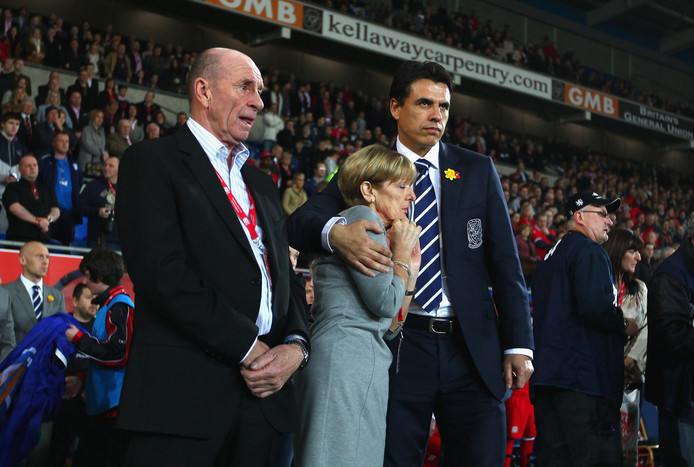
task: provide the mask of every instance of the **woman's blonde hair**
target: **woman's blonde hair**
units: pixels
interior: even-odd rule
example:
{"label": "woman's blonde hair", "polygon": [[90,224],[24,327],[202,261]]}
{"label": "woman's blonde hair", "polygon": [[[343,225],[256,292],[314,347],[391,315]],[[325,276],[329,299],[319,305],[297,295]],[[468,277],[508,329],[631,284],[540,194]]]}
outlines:
{"label": "woman's blonde hair", "polygon": [[90,111],[88,115],[90,122],[93,122],[98,114],[102,114],[103,116],[103,111],[100,109],[94,109]]}
{"label": "woman's blonde hair", "polygon": [[338,185],[345,201],[348,206],[353,206],[366,204],[361,192],[361,186],[362,182],[368,182],[375,188],[381,188],[384,183],[403,180],[409,184],[413,183],[417,175],[417,171],[413,163],[404,156],[379,144],[375,144],[363,148],[348,157],[339,170]]}

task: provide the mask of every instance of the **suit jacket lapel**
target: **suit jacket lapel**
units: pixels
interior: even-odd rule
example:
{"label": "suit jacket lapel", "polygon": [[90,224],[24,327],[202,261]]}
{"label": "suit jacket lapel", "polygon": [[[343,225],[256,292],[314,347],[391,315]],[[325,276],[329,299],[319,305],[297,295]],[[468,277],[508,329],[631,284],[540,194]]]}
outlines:
{"label": "suit jacket lapel", "polygon": [[[263,229],[263,243],[268,251],[268,259],[271,277],[276,277],[279,272],[278,265],[278,254],[282,253],[277,251],[277,241],[275,233],[279,226],[274,225],[282,220],[274,219],[271,214],[272,210],[268,197],[272,195],[261,189],[262,184],[254,181],[257,175],[246,163],[242,170],[242,174],[256,205],[256,214],[260,225]],[[259,175],[265,176],[263,173]]]}
{"label": "suit jacket lapel", "polygon": [[21,279],[17,279],[14,283],[15,288],[14,295],[18,298],[18,302],[24,310],[26,315],[33,323],[37,322],[36,316],[31,299]]}
{"label": "suit jacket lapel", "polygon": [[[49,287],[44,283],[43,288],[43,316],[47,316],[53,313],[56,306],[56,291]],[[49,296],[53,298],[49,300]]]}
{"label": "suit jacket lapel", "polygon": [[[256,205],[258,221],[263,229],[263,243],[268,251],[268,261],[272,283],[272,305],[271,310],[275,319],[282,319],[288,312],[289,276],[291,269],[289,265],[289,254],[284,237],[284,215],[279,202],[279,195],[266,178],[268,176],[248,164],[247,163],[242,170],[242,174],[245,180]],[[273,329],[276,333],[279,329],[273,324]],[[273,204],[273,197],[277,197],[277,202]]]}
{"label": "suit jacket lapel", "polygon": [[218,179],[214,169],[202,148],[186,125],[184,128],[176,134],[180,150],[188,155],[183,159],[198,180],[202,190],[219,213],[222,220],[232,233],[247,254],[253,257],[252,251],[242,226]]}
{"label": "suit jacket lapel", "polygon": [[[464,200],[462,199],[465,183],[465,177],[464,168],[459,159],[452,156],[449,152],[444,144],[440,143],[439,158],[439,169],[441,196],[441,213],[446,212],[454,213]],[[453,170],[453,177],[457,171],[461,178],[452,180],[446,177],[446,170]],[[442,215],[440,216],[442,224],[446,222],[445,218],[454,217]]]}

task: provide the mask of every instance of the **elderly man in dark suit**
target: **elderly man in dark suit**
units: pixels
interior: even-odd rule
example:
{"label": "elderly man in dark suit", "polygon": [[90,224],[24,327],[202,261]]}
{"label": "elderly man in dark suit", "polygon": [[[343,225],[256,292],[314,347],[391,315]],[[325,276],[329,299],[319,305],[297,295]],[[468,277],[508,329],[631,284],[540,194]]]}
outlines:
{"label": "elderly man in dark suit", "polygon": [[50,256],[46,246],[39,242],[31,241],[23,245],[19,253],[19,261],[22,267],[22,273],[18,279],[3,286],[4,290],[9,293],[10,298],[12,319],[14,323],[15,342],[19,343],[37,323],[42,318],[58,312],[66,312],[64,296],[61,291],[44,283],[43,279],[47,273],[50,260]]}
{"label": "elderly man in dark suit", "polygon": [[190,72],[189,98],[192,119],[174,135],[138,143],[126,151],[121,162],[116,210],[123,255],[138,297],[131,352],[120,405],[118,427],[129,431],[125,465],[221,465],[266,466],[276,461],[282,434],[292,431],[297,418],[291,375],[308,360],[308,337],[303,290],[290,268],[287,239],[282,227],[283,212],[273,179],[246,161],[249,154],[243,143],[263,105],[259,95],[263,85],[260,72],[250,57],[229,49],[210,49],[199,56]]}
{"label": "elderly man in dark suit", "polygon": [[[436,416],[444,447],[445,465],[503,466],[505,447],[505,410],[503,400],[508,389],[521,389],[530,377],[533,342],[530,324],[527,294],[501,185],[491,158],[440,142],[448,119],[453,82],[446,70],[436,63],[405,62],[396,72],[391,88],[390,111],[398,126],[397,150],[414,162],[420,172],[415,187],[416,200],[410,214],[415,222],[423,227],[420,239],[422,262],[413,304],[405,321],[402,342],[394,339],[387,424],[385,466],[421,466],[424,459],[432,411]],[[390,266],[389,252],[367,239],[366,230],[380,230],[372,223],[361,221],[348,225],[339,225],[340,219],[334,217],[345,207],[334,176],[326,189],[312,198],[288,219],[290,245],[302,252],[320,247],[331,248],[364,274],[374,274],[370,269],[385,270]]]}

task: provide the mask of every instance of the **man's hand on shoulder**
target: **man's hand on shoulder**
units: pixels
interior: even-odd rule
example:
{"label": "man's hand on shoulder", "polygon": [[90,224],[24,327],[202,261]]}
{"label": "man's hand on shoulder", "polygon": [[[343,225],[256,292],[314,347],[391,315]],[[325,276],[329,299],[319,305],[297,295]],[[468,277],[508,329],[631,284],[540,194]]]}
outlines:
{"label": "man's hand on shoulder", "polygon": [[250,356],[245,360],[251,363],[248,365],[242,364],[241,373],[247,385],[253,394],[260,398],[268,397],[281,389],[286,382],[294,373],[299,367],[303,361],[303,354],[300,348],[296,345],[288,344],[284,344],[271,349],[252,361]]}
{"label": "man's hand on shoulder", "polygon": [[370,238],[366,232],[371,231],[378,233],[384,232],[376,222],[360,220],[347,225],[334,225],[330,231],[329,238],[330,244],[335,251],[349,264],[362,273],[371,277],[375,276],[374,270],[387,273],[392,265],[390,250],[386,247]]}
{"label": "man's hand on shoulder", "polygon": [[507,389],[522,389],[528,381],[534,370],[532,362],[528,356],[520,354],[508,354],[504,356],[503,368],[505,384]]}

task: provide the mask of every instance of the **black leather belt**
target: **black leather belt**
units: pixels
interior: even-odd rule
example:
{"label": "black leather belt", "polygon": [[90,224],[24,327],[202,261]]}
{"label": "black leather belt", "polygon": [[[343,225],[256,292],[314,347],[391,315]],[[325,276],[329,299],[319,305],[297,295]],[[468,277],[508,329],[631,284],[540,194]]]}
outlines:
{"label": "black leather belt", "polygon": [[461,330],[457,318],[444,318],[430,317],[414,314],[408,314],[404,326],[406,328],[424,330],[434,334],[440,334],[455,335],[460,334]]}

